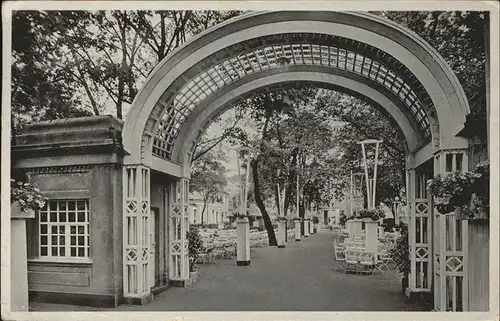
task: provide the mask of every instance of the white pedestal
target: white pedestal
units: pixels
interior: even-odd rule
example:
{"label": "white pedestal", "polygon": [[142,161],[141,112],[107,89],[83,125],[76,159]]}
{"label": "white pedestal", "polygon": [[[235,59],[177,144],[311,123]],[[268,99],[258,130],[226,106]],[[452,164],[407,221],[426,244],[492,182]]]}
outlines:
{"label": "white pedestal", "polygon": [[378,248],[379,241],[377,235],[378,234],[377,229],[378,224],[377,221],[370,220],[366,220],[365,223],[365,241],[366,251],[368,252],[375,253],[375,261],[377,260],[377,256]]}
{"label": "white pedestal", "polygon": [[286,225],[287,221],[285,220],[279,220],[278,223],[278,241],[277,239],[278,244],[278,248],[284,248],[286,243],[285,241],[287,230]]}
{"label": "white pedestal", "polygon": [[240,218],[236,220],[237,226],[237,266],[246,266],[250,265],[250,254],[249,231],[249,222],[248,218]]}
{"label": "white pedestal", "polygon": [[294,220],[295,226],[295,241],[301,241],[301,221],[300,219],[296,219]]}
{"label": "white pedestal", "polygon": [[346,222],[346,228],[350,238],[354,237],[353,236],[353,226],[354,222],[353,220],[349,220],[347,221]]}
{"label": "white pedestal", "polygon": [[360,219],[355,219],[353,222],[353,237],[361,237],[362,235],[362,220]]}
{"label": "white pedestal", "polygon": [[313,227],[314,225],[311,219],[309,222],[309,231],[310,235],[314,234],[314,227]]}
{"label": "white pedestal", "polygon": [[304,237],[308,237],[309,235],[309,219],[305,219],[304,222]]}
{"label": "white pedestal", "polygon": [[22,212],[17,203],[13,203],[11,209],[11,252],[10,267],[11,271],[10,275],[11,285],[11,311],[28,311],[29,306],[28,295],[28,284],[27,261],[27,247],[26,224],[26,219],[30,219],[35,218],[34,211]]}

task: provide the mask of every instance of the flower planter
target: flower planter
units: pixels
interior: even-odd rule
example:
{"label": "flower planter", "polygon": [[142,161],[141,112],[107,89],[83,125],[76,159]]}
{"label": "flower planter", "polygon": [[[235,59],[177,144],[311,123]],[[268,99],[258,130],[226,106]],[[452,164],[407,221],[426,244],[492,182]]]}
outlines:
{"label": "flower planter", "polygon": [[21,206],[19,202],[15,202],[11,204],[11,219],[30,219],[35,218],[35,214],[34,210],[32,210],[22,211]]}
{"label": "flower planter", "polygon": [[189,272],[189,277],[191,280],[192,284],[196,283],[198,279],[198,271],[192,271],[194,272]]}
{"label": "flower planter", "polygon": [[402,279],[402,293],[405,294],[406,294],[406,288],[408,288],[409,280],[407,276],[404,276]]}

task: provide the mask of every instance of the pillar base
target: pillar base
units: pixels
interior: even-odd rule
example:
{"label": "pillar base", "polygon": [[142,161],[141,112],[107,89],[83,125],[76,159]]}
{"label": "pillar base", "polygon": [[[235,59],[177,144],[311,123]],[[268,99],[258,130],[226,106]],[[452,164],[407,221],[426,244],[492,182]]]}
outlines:
{"label": "pillar base", "polygon": [[185,279],[181,280],[169,280],[169,286],[178,287],[184,287],[184,288],[190,285],[190,279]]}
{"label": "pillar base", "polygon": [[423,290],[416,291],[409,288],[406,288],[405,293],[411,303],[417,303],[422,304],[432,309],[434,297],[433,296],[433,292],[428,290],[426,291],[421,291]]}
{"label": "pillar base", "polygon": [[124,300],[126,304],[137,305],[144,305],[149,303],[153,301],[154,297],[155,296],[151,293],[149,293],[139,297],[124,297]]}
{"label": "pillar base", "polygon": [[237,266],[249,266],[250,264],[250,260],[246,261],[237,261]]}
{"label": "pillar base", "polygon": [[285,248],[285,245],[278,245],[278,248]]}

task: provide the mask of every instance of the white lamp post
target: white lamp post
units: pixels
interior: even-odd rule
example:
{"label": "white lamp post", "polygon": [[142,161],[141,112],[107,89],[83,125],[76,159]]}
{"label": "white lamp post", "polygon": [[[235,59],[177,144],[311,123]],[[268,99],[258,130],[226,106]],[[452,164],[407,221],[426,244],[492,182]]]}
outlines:
{"label": "white lamp post", "polygon": [[[365,174],[367,193],[367,199],[368,209],[370,210],[375,208],[376,186],[377,176],[377,172],[379,149],[380,145],[382,142],[382,140],[376,140],[370,139],[372,140],[365,140],[360,142],[362,149]],[[367,159],[367,147],[372,144],[375,145],[375,153],[373,173],[373,177],[371,179],[369,176],[368,164]]]}
{"label": "white lamp post", "polygon": [[240,152],[245,150],[249,151],[250,149],[246,147],[241,147],[236,150],[237,154],[237,159],[238,173],[240,184],[240,208],[239,213],[241,216],[237,220],[237,266],[246,266],[250,265],[250,255],[249,232],[249,221],[247,215],[246,217],[247,211],[248,184],[250,168],[250,157],[247,158],[246,164],[245,183],[242,187],[241,178],[241,171],[239,157]]}

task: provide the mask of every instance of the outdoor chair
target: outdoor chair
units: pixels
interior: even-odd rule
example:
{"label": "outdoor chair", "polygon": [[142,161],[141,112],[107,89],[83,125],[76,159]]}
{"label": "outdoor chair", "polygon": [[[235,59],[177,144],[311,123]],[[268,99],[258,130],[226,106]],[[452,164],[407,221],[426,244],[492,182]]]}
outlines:
{"label": "outdoor chair", "polygon": [[334,249],[334,255],[336,263],[334,270],[334,272],[336,272],[339,266],[344,269],[346,268],[346,257],[343,248],[339,246],[335,246]]}
{"label": "outdoor chair", "polygon": [[375,266],[376,270],[380,272],[381,272],[382,276],[384,274],[384,270],[390,271],[390,265],[393,261],[391,257],[388,254],[384,253],[379,253],[378,256],[377,264]]}
{"label": "outdoor chair", "polygon": [[347,265],[346,272],[350,271],[351,272],[360,273],[358,272],[367,273],[365,272],[373,273],[374,259],[374,253],[372,253],[357,249],[346,249],[345,252],[346,263]]}

